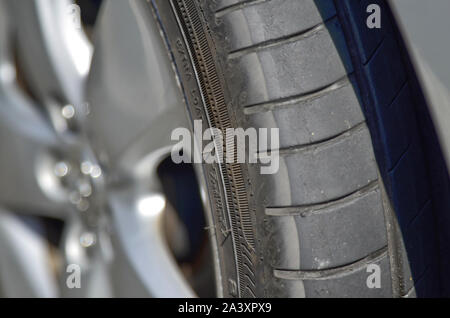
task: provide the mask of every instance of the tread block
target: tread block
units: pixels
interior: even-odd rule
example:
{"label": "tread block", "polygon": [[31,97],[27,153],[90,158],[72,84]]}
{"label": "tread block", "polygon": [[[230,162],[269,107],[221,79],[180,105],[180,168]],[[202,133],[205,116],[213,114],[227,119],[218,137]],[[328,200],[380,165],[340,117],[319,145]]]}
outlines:
{"label": "tread block", "polygon": [[438,261],[436,258],[438,254],[436,236],[432,235],[434,227],[434,221],[432,211],[432,204],[429,202],[411,224],[407,231],[404,232],[406,250],[408,251],[408,260],[415,265],[411,268],[412,276],[416,280],[424,275],[427,269],[437,265]]}
{"label": "tread block", "polygon": [[266,219],[265,228],[267,235],[268,247],[266,259],[273,268],[281,268],[292,269],[292,270],[300,268],[300,242],[295,238],[299,238],[298,229],[294,217],[273,217]]}
{"label": "tread block", "polygon": [[387,161],[387,169],[392,170],[406,151],[411,143],[412,131],[416,131],[418,129],[416,121],[414,106],[412,100],[409,86],[407,84],[394,101],[390,107],[378,107],[376,110],[380,119],[378,123],[380,126],[380,132]]}
{"label": "tread block", "polygon": [[349,275],[333,279],[314,281],[304,281],[304,285],[307,298],[370,298],[392,297],[391,280],[389,260],[386,256],[383,258],[372,263],[380,266],[381,282],[381,289],[367,287],[367,280],[371,274],[367,272],[367,267],[365,267],[360,270]]}
{"label": "tread block", "polygon": [[[243,79],[236,91],[245,93],[245,99],[240,102],[245,105],[251,105],[308,93],[326,87],[350,74],[353,70],[348,53],[342,56],[337,52],[348,52],[344,40],[341,27],[337,19],[332,19],[327,23],[327,27],[316,32],[311,36],[294,41],[261,49],[255,52],[244,55],[229,61],[242,73]],[[341,42],[335,43],[332,38],[340,38]],[[331,36],[332,32],[337,34]]]}
{"label": "tread block", "polygon": [[384,221],[384,213],[381,199],[380,190],[377,188],[342,206],[332,206],[325,210],[305,216],[296,216],[295,220],[297,225],[300,245],[300,270],[312,270],[334,268],[349,264],[368,255],[373,251],[382,249],[387,243],[386,233]]}
{"label": "tread block", "polygon": [[360,105],[359,95],[355,90],[355,86],[352,82],[348,82],[345,86],[327,93],[317,98],[286,106],[274,107],[273,111],[266,111],[248,116],[248,122],[249,126],[254,127],[279,128],[280,136],[280,147],[285,148],[319,142],[340,134],[365,121]]}
{"label": "tread block", "polygon": [[[282,166],[280,170],[290,177],[290,190],[284,189],[279,191],[290,191],[291,202],[282,202],[286,195],[278,196],[276,191],[267,195],[268,206],[286,206],[293,205],[298,206],[328,202],[346,196],[376,180],[378,176],[374,155],[370,145],[370,136],[367,128],[364,124],[361,129],[357,129],[336,141],[332,141],[312,147],[306,150],[281,157]],[[270,179],[279,179],[278,175],[265,176]],[[267,180],[268,185],[282,181]]]}
{"label": "tread block", "polygon": [[378,93],[373,95],[375,101],[376,107],[387,107],[390,105],[406,82],[407,79],[398,45],[392,35],[388,35],[379,48],[373,57],[364,68],[370,86],[372,91]]}
{"label": "tread block", "polygon": [[[336,15],[336,12],[332,1],[318,1],[322,4],[320,13],[317,7],[314,0],[273,0],[259,5],[249,6],[229,13],[222,17],[225,35],[228,39],[232,51],[255,45],[259,43],[276,39],[303,32],[311,28]],[[296,24],[291,22],[296,20]]]}
{"label": "tread block", "polygon": [[[390,182],[392,190],[395,194],[392,199],[393,203],[402,231],[407,230],[412,221],[419,213],[425,205],[430,199],[430,192],[425,163],[423,157],[422,148],[419,143],[419,138],[415,132],[409,149],[403,156],[396,167],[389,173]],[[409,183],[404,181],[409,179]]]}

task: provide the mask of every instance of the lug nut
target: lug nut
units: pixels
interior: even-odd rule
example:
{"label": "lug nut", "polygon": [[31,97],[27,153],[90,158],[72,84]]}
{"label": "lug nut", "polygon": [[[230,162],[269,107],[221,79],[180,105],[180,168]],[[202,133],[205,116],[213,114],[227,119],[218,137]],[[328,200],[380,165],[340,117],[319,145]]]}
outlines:
{"label": "lug nut", "polygon": [[84,175],[88,175],[95,179],[99,178],[102,174],[102,170],[100,166],[96,165],[94,165],[90,162],[88,161],[81,163],[81,171]]}
{"label": "lug nut", "polygon": [[92,186],[87,182],[82,182],[79,186],[79,192],[82,197],[87,198],[91,196],[92,194]]}
{"label": "lug nut", "polygon": [[73,105],[67,105],[63,107],[61,111],[62,112],[62,116],[67,120],[70,120],[74,118],[76,111],[75,113],[75,109]]}
{"label": "lug nut", "polygon": [[91,163],[87,161],[86,161],[82,163],[80,168],[82,173],[85,175],[90,175],[92,171],[93,167]]}
{"label": "lug nut", "polygon": [[100,176],[101,178],[102,172],[101,168],[97,165],[96,165],[94,166],[93,167],[91,173],[91,177],[95,179],[99,178]]}
{"label": "lug nut", "polygon": [[85,212],[89,210],[90,206],[90,205],[89,201],[85,199],[81,199],[81,200],[77,205],[77,209],[81,212]]}
{"label": "lug nut", "polygon": [[96,242],[97,238],[95,233],[90,232],[86,232],[82,234],[80,238],[80,243],[82,247],[87,248],[92,247]]}
{"label": "lug nut", "polygon": [[69,196],[69,201],[74,205],[79,205],[82,199],[80,193],[77,191],[72,191]]}
{"label": "lug nut", "polygon": [[65,162],[60,162],[56,164],[54,168],[54,174],[59,178],[63,178],[67,176],[69,172],[70,168],[68,164]]}

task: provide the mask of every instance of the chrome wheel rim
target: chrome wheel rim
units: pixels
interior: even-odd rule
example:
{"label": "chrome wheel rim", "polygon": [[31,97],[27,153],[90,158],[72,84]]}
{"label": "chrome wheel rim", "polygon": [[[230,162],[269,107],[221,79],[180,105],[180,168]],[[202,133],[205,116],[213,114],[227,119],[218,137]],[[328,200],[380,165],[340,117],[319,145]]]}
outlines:
{"label": "chrome wheel rim", "polygon": [[[70,1],[53,0],[14,1],[0,0],[1,12],[7,12],[12,19],[0,18],[5,27],[0,28],[0,125],[3,146],[9,153],[1,157],[0,186],[7,189],[0,197],[0,253],[11,256],[0,260],[2,288],[6,296],[54,297],[113,297],[120,296],[159,297],[195,297],[195,293],[182,274],[163,236],[161,222],[166,206],[166,199],[156,172],[157,167],[172,149],[171,130],[180,127],[190,127],[181,92],[159,28],[145,1],[108,1],[103,4],[92,45],[73,19],[74,4]],[[60,219],[64,222],[58,276],[51,272],[47,245],[18,220],[17,212]],[[66,269],[71,263],[82,267],[81,289],[68,289]],[[33,93],[27,95],[16,71],[15,53],[20,60],[22,75]],[[208,210],[207,197],[202,195],[204,206]],[[201,166],[198,173],[202,180]],[[14,52],[14,40],[18,53]],[[33,265],[28,261],[31,254]]]}

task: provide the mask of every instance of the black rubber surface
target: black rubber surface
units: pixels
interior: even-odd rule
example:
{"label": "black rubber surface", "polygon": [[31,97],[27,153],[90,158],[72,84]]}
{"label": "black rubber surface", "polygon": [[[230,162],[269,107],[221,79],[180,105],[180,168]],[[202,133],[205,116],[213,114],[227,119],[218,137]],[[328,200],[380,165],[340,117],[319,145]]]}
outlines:
{"label": "black rubber surface", "polygon": [[[416,295],[420,297],[446,296],[448,283],[442,264],[448,263],[448,253],[438,252],[449,244],[438,236],[448,231],[443,226],[450,224],[440,222],[450,210],[448,202],[449,193],[448,188],[448,174],[444,166],[443,157],[438,148],[433,126],[429,117],[423,97],[418,86],[402,42],[385,1],[348,1],[337,1],[341,18],[347,31],[346,36],[352,48],[352,55],[357,76],[360,80],[365,102],[365,113],[370,125],[379,165],[398,220],[408,256],[399,254],[403,269],[408,261],[412,272],[409,278],[405,273],[400,281],[400,295]],[[384,13],[383,28],[374,34],[364,26],[366,17],[364,9],[371,3],[378,3]],[[434,184],[439,184],[439,195]],[[410,289],[415,286],[415,290]]]}
{"label": "black rubber surface", "polygon": [[[154,0],[152,6],[175,65],[192,119],[203,119],[211,126],[223,129],[233,127],[280,128],[281,168],[276,175],[261,176],[259,167],[254,165],[203,166],[208,187],[225,296],[260,297],[362,297],[437,296],[444,292],[440,275],[444,249],[438,226],[439,212],[446,209],[446,202],[434,190],[448,184],[448,178],[441,179],[442,158],[436,147],[434,133],[423,136],[423,130],[432,131],[429,120],[419,117],[426,113],[389,9],[384,1],[330,0],[225,0],[205,1],[183,0]],[[380,31],[366,28],[366,9],[369,3],[378,3],[382,9],[383,22]],[[367,266],[375,263],[381,267],[381,288],[370,289],[366,283],[368,277]],[[433,158],[426,154],[430,144],[434,147]],[[441,168],[433,173],[431,166]]]}

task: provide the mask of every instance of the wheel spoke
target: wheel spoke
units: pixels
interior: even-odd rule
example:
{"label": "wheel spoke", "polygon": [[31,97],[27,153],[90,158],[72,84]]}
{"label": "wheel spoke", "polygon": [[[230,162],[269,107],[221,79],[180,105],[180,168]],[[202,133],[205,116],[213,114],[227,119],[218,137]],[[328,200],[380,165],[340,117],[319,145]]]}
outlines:
{"label": "wheel spoke", "polygon": [[128,191],[117,192],[112,196],[110,201],[113,212],[117,232],[121,247],[140,281],[142,282],[149,296],[154,297],[192,297],[195,295],[182,275],[164,239],[162,231],[161,217],[165,207],[164,201],[164,197],[157,193],[148,193],[136,200],[135,194]]}
{"label": "wheel spoke", "polygon": [[[55,176],[51,176],[54,170],[50,165],[52,161],[45,159],[51,157],[52,149],[56,149],[58,141],[49,124],[38,110],[31,104],[12,86],[5,88],[0,86],[0,142],[3,150],[0,160],[0,205],[6,206],[12,209],[17,209],[23,212],[40,214],[55,217],[61,217],[64,209],[62,203],[51,199],[44,193],[45,189],[57,191]],[[58,196],[55,191],[54,196]]]}
{"label": "wheel spoke", "polygon": [[[79,298],[87,298],[91,297],[100,298],[108,298],[113,296],[112,292],[110,268],[112,256],[112,252],[108,237],[98,229],[92,232],[87,231],[85,226],[79,218],[73,217],[68,220],[65,232],[64,232],[61,245],[62,246],[64,263],[63,271],[60,276],[61,277],[60,286],[62,297]],[[79,288],[71,288],[67,284],[67,278],[69,274],[74,272],[80,270],[79,283]]]}
{"label": "wheel spoke", "polygon": [[88,85],[88,99],[92,110],[89,120],[89,130],[99,140],[95,148],[102,148],[108,155],[112,165],[116,165],[125,170],[135,165],[148,154],[171,144],[171,132],[176,127],[188,127],[187,115],[183,105],[183,99],[179,90],[170,61],[159,30],[155,22],[148,19],[148,8],[141,8],[138,1],[110,1],[105,4],[98,22],[96,33],[95,53]]}
{"label": "wheel spoke", "polygon": [[47,244],[41,236],[37,233],[36,229],[39,225],[34,225],[34,230],[17,217],[3,210],[0,210],[0,256],[0,280],[2,284],[3,297],[57,297],[58,295],[56,279],[51,272],[49,249]]}
{"label": "wheel spoke", "polygon": [[[108,191],[109,204],[112,210],[114,227],[117,233],[116,254],[124,256],[127,261],[115,267],[116,271],[132,270],[137,278],[133,288],[140,284],[144,295],[155,297],[192,297],[194,293],[186,282],[165,241],[161,226],[161,207],[157,205],[164,201],[155,178],[157,165],[170,151],[172,129],[179,127],[189,127],[181,96],[166,49],[159,30],[153,19],[148,19],[148,8],[140,7],[140,1],[109,1],[104,4],[102,12],[97,23],[95,51],[88,84],[88,101],[91,106],[91,112],[87,122],[90,135],[95,137],[94,149],[107,155],[109,170],[120,174],[119,179],[124,176],[132,182],[119,189],[113,184]],[[133,295],[137,292],[129,290]]]}
{"label": "wheel spoke", "polygon": [[23,63],[23,70],[29,82],[34,93],[42,100],[57,97],[63,99],[63,103],[70,103],[78,107],[82,107],[85,80],[89,71],[92,53],[92,47],[77,23],[77,7],[71,7],[74,1],[66,0],[33,0],[31,1],[9,1],[8,4],[16,25],[19,56]]}
{"label": "wheel spoke", "polygon": [[0,2],[1,7],[0,44],[0,142],[2,146],[2,155],[0,159],[0,205],[16,212],[24,212],[38,215],[62,218],[64,209],[61,203],[50,199],[43,191],[42,185],[47,184],[50,188],[52,179],[47,171],[43,171],[44,167],[39,167],[39,161],[47,155],[58,146],[59,142],[50,124],[37,105],[23,94],[17,83],[15,68],[12,59],[11,44],[9,40],[9,33],[12,27],[8,19],[4,19],[10,2]]}
{"label": "wheel spoke", "polygon": [[[189,127],[182,96],[158,27],[138,1],[109,1],[105,3],[96,32],[96,51],[91,68],[91,47],[87,40],[66,21],[71,18],[61,14],[73,2],[66,0],[9,1],[4,3],[0,1],[0,5],[7,4],[12,14],[18,41],[18,54],[27,83],[39,102],[32,101],[24,94],[16,81],[11,50],[4,50],[5,35],[0,31],[0,142],[5,150],[0,158],[0,206],[11,211],[64,219],[67,223],[61,247],[65,265],[76,264],[82,267],[82,289],[69,290],[66,285],[66,272],[60,274],[59,292],[40,267],[34,273],[27,268],[25,255],[14,253],[15,248],[29,249],[34,246],[37,259],[44,261],[46,256],[40,245],[24,234],[26,240],[22,240],[9,230],[14,228],[14,218],[10,213],[0,214],[0,238],[9,237],[0,243],[0,255],[4,251],[14,254],[8,262],[18,264],[17,275],[23,273],[24,286],[32,291],[31,296],[104,297],[114,296],[189,297],[195,296],[182,274],[165,240],[161,223],[165,200],[155,178],[157,166],[170,151],[172,143],[170,139],[173,128]],[[89,230],[99,238],[107,235],[103,225],[111,221],[115,230],[110,248],[104,239],[91,246],[82,246],[79,239]],[[74,124],[77,129],[59,128],[61,111],[65,111],[62,117],[78,119],[78,111],[89,116]],[[84,196],[92,198],[94,211],[80,209],[75,215],[73,203]],[[104,211],[103,198],[107,202],[113,218],[105,222],[98,222],[111,216]],[[90,188],[78,188],[82,180],[93,181]],[[27,275],[40,275],[41,290],[36,287],[37,282]],[[92,164],[101,173],[97,175],[83,164]],[[73,139],[67,139],[66,129],[71,133],[82,131]],[[119,281],[122,276],[133,277],[125,283]],[[84,85],[88,71],[92,72],[88,84]],[[84,87],[88,87],[87,98],[84,98]],[[71,194],[80,194],[71,201]],[[78,175],[84,178],[77,184]]]}

